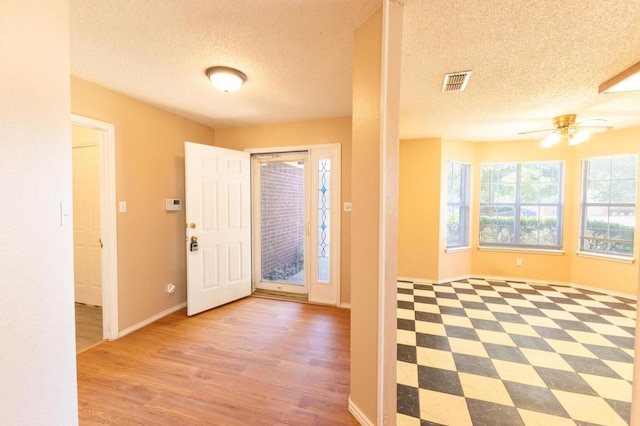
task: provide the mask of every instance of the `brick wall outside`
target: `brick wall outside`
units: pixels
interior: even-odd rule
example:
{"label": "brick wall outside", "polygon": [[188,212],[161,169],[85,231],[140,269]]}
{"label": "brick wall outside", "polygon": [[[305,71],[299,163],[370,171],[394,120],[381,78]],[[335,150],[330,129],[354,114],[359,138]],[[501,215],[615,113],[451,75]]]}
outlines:
{"label": "brick wall outside", "polygon": [[286,163],[274,162],[272,163],[263,163],[261,167],[262,253],[262,277],[271,280],[283,280],[303,269],[302,261],[304,230],[304,169]]}

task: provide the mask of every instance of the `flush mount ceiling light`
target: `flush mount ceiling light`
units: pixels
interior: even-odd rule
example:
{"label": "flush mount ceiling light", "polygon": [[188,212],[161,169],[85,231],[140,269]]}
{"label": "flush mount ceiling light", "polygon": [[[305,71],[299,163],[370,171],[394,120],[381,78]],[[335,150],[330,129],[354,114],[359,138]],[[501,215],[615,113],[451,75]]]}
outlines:
{"label": "flush mount ceiling light", "polygon": [[599,93],[608,93],[640,90],[640,62],[639,62],[615,76],[599,86]]}
{"label": "flush mount ceiling light", "polygon": [[233,92],[239,89],[246,80],[247,76],[239,70],[233,68],[222,66],[215,66],[207,69],[205,73],[215,87],[224,92]]}

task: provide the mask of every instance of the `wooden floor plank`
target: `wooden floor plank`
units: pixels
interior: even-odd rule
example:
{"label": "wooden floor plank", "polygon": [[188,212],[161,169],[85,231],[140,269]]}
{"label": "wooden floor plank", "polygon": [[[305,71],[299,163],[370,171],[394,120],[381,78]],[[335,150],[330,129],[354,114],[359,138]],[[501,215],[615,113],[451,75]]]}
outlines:
{"label": "wooden floor plank", "polygon": [[102,308],[98,306],[88,305],[79,303],[75,303],[76,345],[76,352],[80,352],[102,340]]}
{"label": "wooden floor plank", "polygon": [[78,380],[80,424],[209,425],[358,425],[357,421],[348,413],[349,379],[349,311],[338,308],[250,297],[189,318],[184,310],[165,317],[144,328],[113,342],[105,342],[78,355]]}

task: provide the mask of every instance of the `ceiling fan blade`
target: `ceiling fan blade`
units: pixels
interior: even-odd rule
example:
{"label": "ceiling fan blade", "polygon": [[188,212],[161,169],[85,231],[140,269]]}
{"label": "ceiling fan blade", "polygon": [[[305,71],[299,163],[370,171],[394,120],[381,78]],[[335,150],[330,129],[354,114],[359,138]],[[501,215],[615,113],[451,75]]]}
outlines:
{"label": "ceiling fan blade", "polygon": [[577,122],[576,121],[576,125],[582,127],[584,123],[597,122],[606,123],[607,121],[606,119],[598,118],[592,118]]}
{"label": "ceiling fan blade", "polygon": [[555,128],[543,129],[533,130],[521,132],[517,133],[520,135],[537,133],[550,132],[556,131],[558,129],[554,127]]}
{"label": "ceiling fan blade", "polygon": [[614,126],[596,125],[585,125],[587,126],[582,125],[578,125],[577,128],[580,129],[612,129],[613,127]]}

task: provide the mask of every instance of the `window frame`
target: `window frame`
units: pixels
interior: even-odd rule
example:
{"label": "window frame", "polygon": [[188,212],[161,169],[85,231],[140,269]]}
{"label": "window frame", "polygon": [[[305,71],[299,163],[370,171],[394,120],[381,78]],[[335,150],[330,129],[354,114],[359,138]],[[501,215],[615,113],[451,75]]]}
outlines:
{"label": "window frame", "polygon": [[[580,219],[580,226],[578,234],[578,253],[600,257],[616,257],[622,259],[633,259],[635,256],[635,238],[637,215],[637,196],[638,174],[638,153],[627,153],[625,154],[617,154],[592,157],[582,159],[581,164],[582,169],[581,184]],[[609,203],[587,201],[589,188],[588,181],[589,174],[591,167],[590,161],[608,159],[611,168],[613,159],[620,157],[634,157],[636,165],[635,176],[635,184],[634,203],[612,203],[609,196]],[[587,211],[589,207],[603,207],[609,210],[613,207],[616,208],[633,208],[634,213],[632,240],[623,240],[607,238],[601,238],[585,237],[588,221]],[[632,249],[631,253],[624,253],[608,250],[598,250],[589,248],[585,248],[585,240],[594,240],[596,239],[610,243],[621,242],[630,244]],[[611,185],[612,177],[610,172],[608,182],[611,191]],[[610,213],[608,213],[607,220],[607,224],[610,225]],[[608,226],[607,231],[611,230]]]}
{"label": "window frame", "polygon": [[[471,163],[451,160],[447,162],[447,190],[446,194],[447,198],[446,211],[446,231],[445,246],[447,250],[469,247],[470,243],[470,210],[471,188]],[[451,168],[455,165],[461,166],[460,173],[460,202],[450,202],[449,196]],[[449,209],[452,207],[459,210],[458,235],[458,241],[454,244],[450,244],[449,237]]]}
{"label": "window frame", "polygon": [[[564,160],[545,160],[543,161],[516,161],[494,162],[481,163],[480,176],[480,190],[478,218],[480,222],[480,219],[483,208],[513,208],[514,212],[513,235],[514,243],[490,242],[482,242],[482,227],[479,222],[478,239],[480,249],[524,250],[543,251],[563,251],[564,219],[564,194],[566,170],[566,165]],[[547,163],[556,164],[559,166],[557,203],[542,202],[534,203],[528,202],[522,202],[522,166],[525,164],[544,164]],[[521,233],[521,226],[522,210],[530,206],[538,208],[543,207],[553,207],[557,208],[557,216],[556,231],[557,239],[555,245],[528,244],[520,243]],[[515,166],[516,170],[515,193],[515,199],[513,203],[498,202],[494,203],[487,203],[483,202],[482,192],[483,184],[483,171],[486,166],[507,165]]]}

